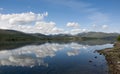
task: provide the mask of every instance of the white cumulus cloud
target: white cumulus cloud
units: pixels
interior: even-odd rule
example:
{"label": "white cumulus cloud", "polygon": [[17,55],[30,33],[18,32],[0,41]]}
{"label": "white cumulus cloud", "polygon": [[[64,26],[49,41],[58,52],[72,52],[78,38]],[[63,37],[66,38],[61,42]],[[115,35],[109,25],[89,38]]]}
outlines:
{"label": "white cumulus cloud", "polygon": [[104,29],[108,28],[108,25],[102,25],[103,30]]}
{"label": "white cumulus cloud", "polygon": [[78,28],[80,29],[72,29],[70,32],[70,34],[74,35],[79,33],[86,32],[87,32],[87,29],[82,29]]}
{"label": "white cumulus cloud", "polygon": [[22,25],[29,24],[32,22],[39,20],[43,20],[46,15],[47,17],[48,13],[47,12],[42,14],[36,14],[32,12],[29,12],[27,13],[12,14],[0,14],[0,21],[3,21],[9,23],[7,24],[15,25],[13,24],[17,25],[16,24]]}
{"label": "white cumulus cloud", "polygon": [[[46,22],[44,19],[47,15],[48,17],[48,12],[43,13],[41,14],[37,14],[32,12],[29,12],[25,13],[18,13],[14,14],[16,13],[10,14],[0,14],[0,29],[8,29],[20,31],[28,33],[40,33],[48,35],[49,34],[58,34],[62,33],[67,34],[65,33],[69,34],[67,33],[71,34],[75,34],[86,31],[86,29],[84,29],[80,28],[80,27],[79,23],[75,22],[68,22],[66,25],[68,29],[69,30],[65,30],[65,28],[60,28],[56,26],[58,25],[54,22],[50,21]],[[70,27],[72,28],[69,28]]]}
{"label": "white cumulus cloud", "polygon": [[48,16],[48,13],[46,12],[42,14],[36,14],[32,12],[28,12],[26,13],[11,14],[0,14],[0,28],[3,29],[9,29],[21,31],[28,33],[35,33],[50,34],[55,34],[60,33],[64,30],[60,28],[58,28],[56,27],[56,23],[54,22],[48,22],[44,21],[44,17]]}
{"label": "white cumulus cloud", "polygon": [[74,22],[68,22],[66,26],[69,27],[74,28],[78,28],[80,25],[78,23]]}

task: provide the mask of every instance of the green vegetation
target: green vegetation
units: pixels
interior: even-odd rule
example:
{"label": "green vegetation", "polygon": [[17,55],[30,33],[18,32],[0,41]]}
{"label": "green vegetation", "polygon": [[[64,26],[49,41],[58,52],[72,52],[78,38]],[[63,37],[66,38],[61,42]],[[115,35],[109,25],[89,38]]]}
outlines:
{"label": "green vegetation", "polygon": [[120,43],[120,34],[117,39],[117,41],[119,41]]}
{"label": "green vegetation", "polygon": [[45,35],[37,33],[35,34],[27,34],[22,32],[10,30],[0,30],[0,42],[79,42],[89,40],[98,40],[100,39],[105,40],[112,41],[114,42],[116,38],[118,35],[119,34],[114,33],[116,34],[111,33],[113,34],[101,33],[102,32],[98,33],[100,32],[96,33],[98,32],[93,32],[83,33],[76,35],[63,34],[53,35]]}
{"label": "green vegetation", "polygon": [[[0,42],[4,43],[2,42],[6,43],[4,42],[28,42],[41,41],[43,40],[43,37],[38,37],[28,34],[16,31],[10,30],[0,30]],[[44,39],[45,39],[45,38],[44,37]]]}

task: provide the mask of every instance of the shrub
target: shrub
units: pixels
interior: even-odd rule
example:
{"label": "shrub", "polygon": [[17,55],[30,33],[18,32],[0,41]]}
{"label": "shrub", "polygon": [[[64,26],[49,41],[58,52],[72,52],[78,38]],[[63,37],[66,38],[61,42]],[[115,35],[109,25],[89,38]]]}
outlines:
{"label": "shrub", "polygon": [[117,41],[120,41],[120,34],[117,39]]}

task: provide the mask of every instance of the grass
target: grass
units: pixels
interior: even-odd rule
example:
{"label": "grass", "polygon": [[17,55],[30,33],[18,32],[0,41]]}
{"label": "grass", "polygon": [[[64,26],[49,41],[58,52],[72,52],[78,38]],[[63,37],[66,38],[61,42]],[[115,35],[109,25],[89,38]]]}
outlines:
{"label": "grass", "polygon": [[120,74],[120,36],[119,36],[116,43],[115,43],[113,48],[109,48],[102,50],[97,51],[99,52],[99,53],[104,55],[108,63],[109,69],[110,74]]}

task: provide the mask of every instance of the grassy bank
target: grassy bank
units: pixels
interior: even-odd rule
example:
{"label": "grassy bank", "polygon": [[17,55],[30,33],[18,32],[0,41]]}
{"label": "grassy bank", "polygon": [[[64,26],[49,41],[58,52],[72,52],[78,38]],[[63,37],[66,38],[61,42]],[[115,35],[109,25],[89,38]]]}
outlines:
{"label": "grassy bank", "polygon": [[99,53],[104,55],[108,63],[109,69],[109,74],[120,74],[120,35],[117,40],[118,40],[118,41],[114,43],[114,47],[112,48],[107,48],[103,50],[100,50],[98,51]]}

